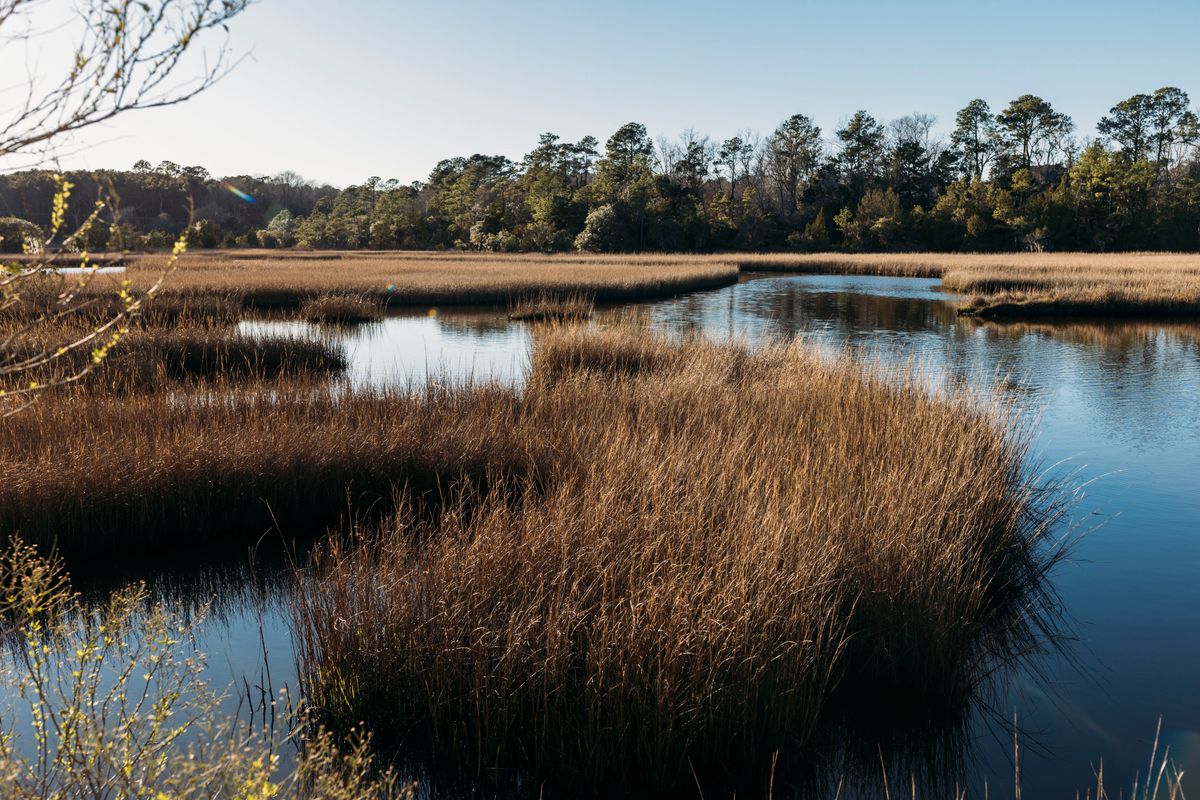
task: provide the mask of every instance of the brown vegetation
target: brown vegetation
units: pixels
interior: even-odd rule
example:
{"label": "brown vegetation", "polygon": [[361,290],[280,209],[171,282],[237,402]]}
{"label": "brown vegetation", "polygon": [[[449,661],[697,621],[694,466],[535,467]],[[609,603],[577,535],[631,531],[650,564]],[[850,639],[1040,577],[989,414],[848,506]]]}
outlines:
{"label": "brown vegetation", "polygon": [[[285,335],[252,336],[239,333],[211,319],[186,319],[166,328],[140,320],[104,358],[104,367],[83,375],[77,385],[63,391],[55,402],[85,402],[75,397],[81,392],[92,394],[167,391],[179,391],[182,384],[195,384],[215,380],[227,382],[257,381],[278,378],[324,377],[344,371],[348,365],[346,356],[333,341]],[[86,321],[73,316],[42,326],[23,337],[21,349],[9,348],[14,358],[81,337],[87,333]],[[90,347],[72,351],[40,369],[29,372],[28,378],[43,383],[54,383],[58,377],[78,374],[81,368],[96,357]],[[0,320],[0,338],[17,322]]]}
{"label": "brown vegetation", "polygon": [[900,256],[881,254],[860,255],[856,254],[820,253],[816,254],[740,254],[732,257],[742,271],[755,272],[774,272],[804,274],[887,275],[902,277],[940,277],[945,269],[945,262],[940,259],[958,257],[941,254],[907,254]]}
{"label": "brown vegetation", "polygon": [[[182,315],[230,316],[239,307],[300,309],[303,317],[329,321],[339,318],[372,319],[380,306],[446,305],[529,305],[531,298],[587,297],[598,302],[636,301],[735,283],[740,272],[880,275],[941,278],[946,289],[963,297],[962,312],[992,319],[1091,317],[1200,318],[1200,256],[1159,253],[1088,254],[1068,253],[966,254],[934,253],[878,254],[747,254],[723,256],[677,256],[513,255],[417,252],[321,252],[217,251],[186,255],[162,295],[146,313],[165,324]],[[151,255],[127,258],[127,273],[137,286],[152,280],[159,260]],[[33,297],[23,307],[31,309],[45,305]],[[107,310],[102,299],[91,307],[96,314]],[[101,280],[95,291],[105,293],[109,284]]]}
{"label": "brown vegetation", "polygon": [[347,393],[318,380],[231,384],[222,378],[186,392],[93,392],[51,396],[0,426],[0,530],[43,544],[54,543],[70,554],[188,546],[219,537],[257,537],[277,523],[289,534],[316,532],[348,510],[387,501],[396,486],[433,494],[460,475],[483,480],[490,469],[528,471],[530,461],[508,427],[515,401],[511,392],[480,387],[472,392],[446,393],[431,387],[413,395],[403,390]]}
{"label": "brown vegetation", "polygon": [[352,324],[376,321],[383,317],[383,306],[366,297],[340,294],[329,294],[301,302],[300,316],[307,321],[317,323]]}
{"label": "brown vegetation", "polygon": [[[396,736],[409,756],[447,759],[469,775],[508,767],[558,785],[679,789],[699,778],[765,787],[777,756],[781,773],[811,756],[815,732],[853,708],[906,707],[923,718],[961,715],[982,681],[1045,633],[1043,574],[1054,554],[1038,546],[1050,514],[1041,494],[1025,481],[1024,441],[1004,412],[956,393],[936,398],[903,376],[886,376],[794,346],[774,345],[755,351],[691,340],[676,345],[641,330],[568,328],[542,332],[523,396],[496,394],[505,425],[473,405],[478,389],[452,393],[479,437],[508,437],[502,454],[521,454],[533,470],[514,470],[501,459],[444,493],[435,514],[402,503],[390,522],[327,550],[312,581],[303,583],[294,600],[308,695],[336,725],[366,721],[377,733]],[[438,408],[428,395],[405,414],[427,417]]]}
{"label": "brown vegetation", "polygon": [[507,319],[517,321],[540,322],[552,321],[559,322],[575,321],[588,319],[594,314],[595,304],[591,298],[583,295],[573,295],[561,296],[543,292],[543,293],[518,300],[511,308]]}
{"label": "brown vegetation", "polygon": [[[583,294],[600,301],[631,301],[736,283],[738,271],[734,264],[714,259],[642,256],[601,256],[477,255],[453,253],[370,252],[286,253],[232,251],[185,255],[164,292],[165,296],[238,292],[250,306],[293,308],[326,294],[354,294],[388,306],[506,304],[543,292],[560,296]],[[130,258],[127,273],[137,286],[151,274],[155,261],[151,256]]]}
{"label": "brown vegetation", "polygon": [[[83,300],[62,307],[59,295],[72,287],[61,276],[46,275],[27,282],[16,301],[0,311],[0,327],[11,329],[18,325],[28,325],[43,329],[49,326],[77,324],[92,324],[109,319],[121,310],[123,303],[117,294],[122,277],[98,276],[88,288]],[[203,292],[177,292],[158,295],[138,311],[138,321],[141,325],[159,327],[196,324],[234,324],[241,315],[244,303],[241,294],[233,288]]]}

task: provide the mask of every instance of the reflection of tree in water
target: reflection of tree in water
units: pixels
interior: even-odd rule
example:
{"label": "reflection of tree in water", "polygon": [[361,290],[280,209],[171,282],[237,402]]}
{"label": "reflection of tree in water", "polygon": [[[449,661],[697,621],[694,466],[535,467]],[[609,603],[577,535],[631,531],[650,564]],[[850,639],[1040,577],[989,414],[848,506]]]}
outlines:
{"label": "reflection of tree in water", "polygon": [[953,309],[944,304],[921,299],[887,297],[875,295],[827,292],[811,293],[792,288],[748,299],[743,305],[743,313],[772,321],[779,334],[794,334],[812,328],[817,323],[822,330],[841,332],[848,339],[861,337],[863,333],[883,331],[895,332],[941,330],[953,316]]}
{"label": "reflection of tree in water", "polygon": [[826,336],[847,341],[859,340],[874,332],[942,331],[955,315],[950,304],[925,299],[830,291],[814,292],[809,285],[783,279],[750,282],[713,294],[688,296],[657,307],[657,320],[675,329],[692,330],[716,336],[747,336],[751,338],[790,338],[800,333],[819,332]]}

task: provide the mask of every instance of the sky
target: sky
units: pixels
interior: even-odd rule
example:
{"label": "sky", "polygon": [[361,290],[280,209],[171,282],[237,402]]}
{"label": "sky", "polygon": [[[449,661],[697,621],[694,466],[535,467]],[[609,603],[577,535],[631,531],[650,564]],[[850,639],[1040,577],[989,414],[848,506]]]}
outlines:
{"label": "sky", "polygon": [[[342,186],[374,177],[423,180],[440,159],[479,152],[521,158],[547,130],[572,142],[590,133],[602,142],[625,121],[643,122],[654,136],[674,137],[688,127],[720,141],[746,128],[766,134],[791,113],[807,113],[828,136],[860,107],[883,122],[916,111],[935,114],[943,133],[950,131],[956,110],[978,96],[997,110],[1022,93],[1038,94],[1075,119],[1080,136],[1092,136],[1096,121],[1120,99],[1166,85],[1179,86],[1200,102],[1200,0],[989,1],[825,2],[611,0],[607,2],[495,0],[261,0],[232,23],[228,45],[245,59],[210,91],[178,107],[133,113],[81,135],[61,157],[63,167],[128,168],[138,159],[204,166],[217,175],[270,174],[290,169],[310,179]],[[0,79],[20,62],[47,76],[64,51],[48,36],[43,44],[0,52]],[[50,0],[38,13],[62,13],[59,0]],[[0,119],[12,96],[0,92]]]}

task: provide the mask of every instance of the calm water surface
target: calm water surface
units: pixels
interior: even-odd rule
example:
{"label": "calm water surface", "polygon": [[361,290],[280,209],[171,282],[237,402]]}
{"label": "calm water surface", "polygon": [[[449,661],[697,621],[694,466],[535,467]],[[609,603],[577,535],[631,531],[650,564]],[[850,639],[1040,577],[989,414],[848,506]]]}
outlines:
{"label": "calm water surface", "polygon": [[[957,318],[934,280],[827,276],[758,276],[727,288],[639,306],[658,328],[753,340],[797,336],[829,351],[851,346],[867,357],[912,364],[932,376],[960,378],[986,392],[999,383],[1036,420],[1033,454],[1038,469],[1085,487],[1061,531],[1079,540],[1053,577],[1078,639],[1069,646],[1070,657],[1043,660],[1047,680],[1015,677],[993,704],[996,717],[1020,720],[1024,791],[1066,797],[1090,784],[1102,758],[1108,783],[1128,784],[1139,770],[1144,775],[1158,716],[1175,761],[1195,775],[1200,769],[1200,326],[1147,324],[991,325]],[[350,380],[360,386],[474,377],[519,380],[530,345],[530,330],[493,311],[443,311],[390,317],[379,323],[338,331],[293,322],[243,322],[248,331],[337,336],[351,357]],[[203,633],[213,679],[254,686],[264,680],[263,642],[275,689],[296,680],[282,571],[264,557],[252,568],[241,550],[208,569],[153,570],[157,589],[170,596],[219,598]],[[1012,795],[1011,733],[982,717],[975,727],[972,783],[988,782],[992,795]]]}

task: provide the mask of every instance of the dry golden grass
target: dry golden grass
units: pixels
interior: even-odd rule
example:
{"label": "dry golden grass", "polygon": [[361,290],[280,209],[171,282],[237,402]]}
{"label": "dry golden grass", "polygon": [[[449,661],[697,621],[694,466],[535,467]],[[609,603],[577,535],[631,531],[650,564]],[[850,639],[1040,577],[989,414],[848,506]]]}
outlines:
{"label": "dry golden grass", "polygon": [[44,545],[54,542],[68,554],[164,549],[193,545],[213,538],[248,537],[251,542],[278,523],[289,535],[316,533],[348,511],[390,501],[394,488],[407,487],[417,495],[435,494],[464,475],[482,481],[490,469],[528,472],[531,462],[508,428],[515,401],[511,392],[481,388],[465,393],[444,393],[432,387],[413,395],[403,390],[347,393],[320,380],[245,382],[220,378],[174,392],[77,391],[51,395],[0,425],[0,530]]}
{"label": "dry golden grass", "polygon": [[774,272],[808,274],[890,275],[901,277],[940,277],[945,269],[945,262],[941,259],[958,257],[944,254],[906,254],[902,256],[883,254],[853,254],[822,253],[818,254],[743,254],[728,256],[743,271]]}
{"label": "dry golden grass", "polygon": [[303,302],[300,307],[300,316],[307,321],[317,323],[352,324],[376,321],[383,317],[384,310],[382,305],[368,297],[339,294],[327,294]]}
{"label": "dry golden grass", "polygon": [[[793,346],[771,345],[755,351],[691,340],[674,345],[640,328],[543,330],[524,395],[511,398],[505,429],[512,452],[527,453],[535,470],[488,469],[486,486],[465,481],[444,495],[436,513],[401,505],[393,520],[329,549],[294,597],[306,691],[329,720],[345,726],[365,720],[377,734],[395,736],[407,755],[447,760],[467,775],[507,768],[559,788],[675,790],[711,781],[762,790],[776,765],[781,775],[812,755],[817,732],[855,708],[959,719],[986,677],[1045,634],[1043,575],[1054,555],[1038,546],[1052,512],[1026,480],[1024,440],[1003,411],[958,394],[935,397],[902,376],[885,376]],[[480,433],[494,432],[494,419],[480,419]]]}
{"label": "dry golden grass", "polygon": [[[405,252],[202,251],[185,257],[158,302],[166,308],[192,303],[242,304],[254,307],[296,309],[330,295],[354,295],[369,304],[401,306],[447,304],[512,305],[534,296],[560,299],[574,295],[590,297],[599,302],[634,301],[733,284],[742,271],[941,277],[946,288],[967,298],[963,311],[987,318],[1088,317],[1200,317],[1200,255],[1157,253],[1097,254],[1067,253],[957,254],[935,253],[881,254],[741,254],[702,256],[676,255],[562,255]],[[128,274],[138,286],[152,281],[161,267],[161,255],[128,256]]]}
{"label": "dry golden grass", "polygon": [[[124,275],[98,275],[81,298],[64,308],[59,301],[60,294],[70,287],[58,277],[50,276],[28,281],[15,302],[0,311],[0,328],[10,330],[21,325],[43,328],[65,324],[86,325],[106,322],[122,311],[124,305],[118,295]],[[169,327],[200,324],[206,325],[235,324],[243,312],[243,297],[236,290],[219,290],[208,292],[180,292],[158,296],[144,306],[138,314],[138,325],[155,327]]]}
{"label": "dry golden grass", "polygon": [[[572,295],[581,293],[602,301],[635,300],[730,284],[738,280],[735,264],[713,259],[664,256],[476,255],[455,253],[357,252],[312,253],[260,251],[230,251],[190,254],[183,258],[164,292],[165,296],[230,292],[239,292],[248,304],[263,307],[296,307],[302,302],[327,293],[356,294],[390,305],[470,304],[506,304],[534,294]],[[162,259],[155,256],[130,257],[127,274],[138,284],[151,280]]]}
{"label": "dry golden grass", "polygon": [[585,320],[591,318],[595,311],[594,301],[588,296],[575,294],[564,296],[543,293],[518,300],[509,310],[508,319],[533,322],[560,322]]}
{"label": "dry golden grass", "polygon": [[[168,325],[164,316],[136,319],[133,327],[106,356],[101,364],[74,384],[62,390],[56,402],[85,402],[78,395],[161,391],[178,392],[190,384],[201,384],[213,380],[233,382],[325,377],[344,371],[349,366],[345,353],[332,340],[283,335],[251,336],[239,333],[222,318],[178,316]],[[55,349],[60,343],[77,340],[89,331],[87,318],[71,315],[22,333],[8,354],[14,358]],[[66,377],[78,374],[94,360],[92,347],[84,347],[67,353],[25,376],[48,386]],[[0,339],[22,322],[18,320],[0,319]]]}

